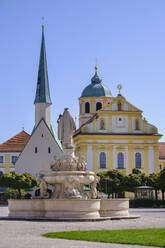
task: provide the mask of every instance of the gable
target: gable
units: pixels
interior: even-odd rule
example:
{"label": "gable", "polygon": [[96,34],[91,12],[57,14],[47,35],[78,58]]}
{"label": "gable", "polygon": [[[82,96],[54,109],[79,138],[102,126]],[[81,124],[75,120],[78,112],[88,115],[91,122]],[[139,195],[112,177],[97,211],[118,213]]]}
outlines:
{"label": "gable", "polygon": [[35,176],[42,170],[44,170],[49,171],[50,163],[52,160],[53,156],[55,156],[59,157],[62,153],[63,152],[61,148],[57,142],[56,141],[50,130],[46,124],[44,120],[42,120],[35,129],[32,134],[24,149],[20,155],[15,165],[16,169],[17,172],[22,173],[26,172],[26,171]]}
{"label": "gable", "polygon": [[[113,99],[113,101],[107,104],[101,111],[123,111],[121,112],[125,111],[134,112],[138,112],[142,113],[142,111],[130,103],[131,102],[126,101],[126,100],[123,96],[119,95],[117,97]],[[119,110],[119,108],[118,104],[121,104],[121,110]]]}

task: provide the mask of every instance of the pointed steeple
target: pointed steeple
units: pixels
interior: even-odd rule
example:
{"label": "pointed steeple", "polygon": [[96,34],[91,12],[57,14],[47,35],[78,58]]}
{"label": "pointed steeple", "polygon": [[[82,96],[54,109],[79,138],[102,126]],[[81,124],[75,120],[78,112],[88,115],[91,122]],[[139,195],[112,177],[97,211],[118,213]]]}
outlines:
{"label": "pointed steeple", "polygon": [[50,104],[52,103],[51,101],[49,88],[48,73],[47,68],[46,51],[45,47],[44,30],[44,25],[42,25],[42,37],[41,46],[40,57],[39,66],[38,75],[37,86],[35,99],[34,103],[46,103]]}

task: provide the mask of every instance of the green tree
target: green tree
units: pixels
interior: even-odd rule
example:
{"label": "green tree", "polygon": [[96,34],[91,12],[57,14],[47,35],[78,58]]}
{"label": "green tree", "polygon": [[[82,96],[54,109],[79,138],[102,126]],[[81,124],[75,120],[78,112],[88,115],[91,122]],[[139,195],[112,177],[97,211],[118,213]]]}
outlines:
{"label": "green tree", "polygon": [[97,187],[98,190],[103,192],[109,195],[112,194],[112,198],[117,197],[120,193],[124,192],[123,184],[122,182],[125,176],[116,170],[110,170],[112,171],[103,172],[98,174],[99,178],[100,176],[100,181]]}
{"label": "green tree", "polygon": [[158,198],[158,193],[157,193],[159,189],[159,185],[158,180],[159,174],[157,173],[153,173],[149,175],[146,179],[146,185],[154,188],[155,192],[155,197],[157,201]]}
{"label": "green tree", "polygon": [[141,171],[139,169],[135,168],[132,170],[132,174],[141,174]]}
{"label": "green tree", "polygon": [[131,192],[135,192],[136,187],[142,186],[141,185],[141,174],[132,174],[134,173],[127,175],[124,177],[123,183],[123,187],[125,191]]}
{"label": "green tree", "polygon": [[165,168],[162,170],[161,170],[158,176],[157,181],[158,187],[161,191],[162,193],[162,200],[164,204],[164,199],[165,185]]}
{"label": "green tree", "polygon": [[20,174],[18,174],[14,172],[10,174],[5,174],[1,176],[0,181],[0,185],[1,187],[5,187],[18,190],[18,197],[21,198],[21,189],[25,189],[32,188],[37,185],[37,182],[35,178],[33,177],[28,173]]}

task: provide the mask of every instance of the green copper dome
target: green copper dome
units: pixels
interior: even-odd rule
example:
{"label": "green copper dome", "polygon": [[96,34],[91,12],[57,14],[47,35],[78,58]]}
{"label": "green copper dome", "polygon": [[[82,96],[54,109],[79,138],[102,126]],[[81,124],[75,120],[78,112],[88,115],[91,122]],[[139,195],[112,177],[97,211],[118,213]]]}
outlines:
{"label": "green copper dome", "polygon": [[81,97],[96,96],[101,96],[112,97],[112,95],[109,89],[105,85],[100,82],[102,81],[99,77],[97,73],[97,69],[95,73],[96,74],[92,77],[91,81],[91,85],[90,83],[83,91],[81,95]]}

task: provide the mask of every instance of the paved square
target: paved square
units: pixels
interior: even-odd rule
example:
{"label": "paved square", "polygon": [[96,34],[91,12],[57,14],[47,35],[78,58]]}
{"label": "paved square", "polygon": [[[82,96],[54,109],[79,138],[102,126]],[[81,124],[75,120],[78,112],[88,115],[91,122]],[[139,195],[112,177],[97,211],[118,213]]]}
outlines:
{"label": "paved square", "polygon": [[[131,247],[136,248],[145,246],[128,245],[110,244],[100,243],[81,241],[77,241],[57,239],[48,239],[40,236],[41,234],[49,232],[61,231],[78,230],[91,230],[96,229],[100,230],[107,229],[117,229],[140,228],[152,228],[165,227],[165,209],[131,209],[129,214],[136,215],[141,215],[141,218],[137,219],[123,220],[113,220],[97,222],[49,222],[27,221],[12,221],[0,220],[0,248],[59,248],[89,248],[87,247],[94,248],[92,247],[99,248],[107,247],[112,248],[117,248],[124,247],[122,248]],[[7,216],[8,212],[8,207],[0,207],[0,216]]]}

